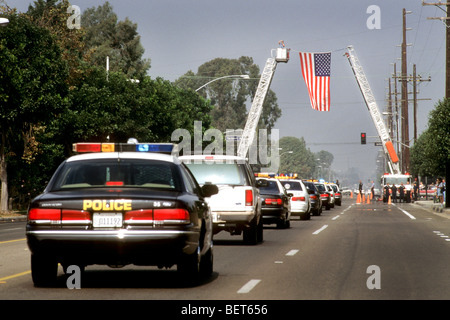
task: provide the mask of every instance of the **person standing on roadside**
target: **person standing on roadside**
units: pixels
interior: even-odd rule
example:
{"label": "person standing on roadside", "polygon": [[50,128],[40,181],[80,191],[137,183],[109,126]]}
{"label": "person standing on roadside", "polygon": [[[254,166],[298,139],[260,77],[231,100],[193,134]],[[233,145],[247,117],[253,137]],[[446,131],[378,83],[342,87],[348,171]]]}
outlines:
{"label": "person standing on roadside", "polygon": [[362,195],[363,184],[361,180],[360,179],[359,186],[359,193]]}
{"label": "person standing on roadside", "polygon": [[392,186],[391,191],[392,189],[392,202],[395,203],[397,202],[397,188],[395,184],[395,182]]}
{"label": "person standing on roadside", "polygon": [[398,202],[403,202],[404,200],[404,193],[405,187],[402,182],[399,188],[399,195],[400,201]]}
{"label": "person standing on roadside", "polygon": [[436,185],[437,189],[437,195],[439,203],[443,203],[443,193],[445,190],[444,183],[442,178],[438,178],[437,181]]}
{"label": "person standing on roadside", "polygon": [[417,201],[418,198],[419,184],[417,177],[414,178],[413,187],[413,197],[414,201]]}
{"label": "person standing on roadside", "polygon": [[383,201],[384,203],[388,202],[390,194],[390,188],[388,182],[384,188],[384,192]]}
{"label": "person standing on roadside", "polygon": [[375,187],[374,181],[372,181],[371,189],[372,199],[376,198],[375,197],[374,191]]}

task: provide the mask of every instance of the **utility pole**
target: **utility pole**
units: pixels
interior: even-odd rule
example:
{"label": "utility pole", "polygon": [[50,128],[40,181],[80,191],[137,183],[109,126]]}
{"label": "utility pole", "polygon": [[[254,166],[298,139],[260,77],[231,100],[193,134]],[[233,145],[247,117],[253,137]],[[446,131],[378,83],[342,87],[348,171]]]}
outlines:
{"label": "utility pole", "polygon": [[[422,0],[422,5],[433,5],[438,7],[446,13],[446,17],[429,17],[426,19],[435,20],[442,20],[446,28],[446,69],[445,92],[445,98],[450,98],[450,30],[449,26],[450,14],[450,2],[441,2],[427,3]],[[446,10],[443,9],[439,6],[446,6]]]}
{"label": "utility pole", "polygon": [[409,170],[410,153],[409,150],[409,125],[408,104],[407,71],[407,54],[406,31],[407,31],[406,24],[406,14],[410,12],[403,8],[403,39],[401,47],[402,53],[401,59],[402,63],[401,74],[401,97],[402,115],[401,119],[402,127],[402,172],[408,172]]}

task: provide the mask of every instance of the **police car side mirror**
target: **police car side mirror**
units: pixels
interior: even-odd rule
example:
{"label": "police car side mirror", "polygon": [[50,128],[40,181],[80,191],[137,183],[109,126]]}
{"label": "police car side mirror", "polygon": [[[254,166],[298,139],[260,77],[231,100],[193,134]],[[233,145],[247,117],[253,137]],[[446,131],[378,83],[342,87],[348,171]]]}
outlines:
{"label": "police car side mirror", "polygon": [[201,187],[203,195],[206,197],[211,197],[213,195],[218,193],[218,189],[217,185],[211,184],[206,184]]}

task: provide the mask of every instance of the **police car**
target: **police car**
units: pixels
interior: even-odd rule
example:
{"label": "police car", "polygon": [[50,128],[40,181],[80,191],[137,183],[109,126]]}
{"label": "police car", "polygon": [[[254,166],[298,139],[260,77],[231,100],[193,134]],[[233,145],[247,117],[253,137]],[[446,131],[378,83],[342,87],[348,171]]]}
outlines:
{"label": "police car", "polygon": [[170,268],[174,265],[185,280],[196,282],[202,276],[210,275],[213,270],[212,222],[210,209],[205,199],[218,192],[217,186],[209,184],[201,187],[184,164],[171,154],[174,150],[174,144],[122,143],[76,143],[73,147],[78,154],[66,159],[57,169],[43,193],[32,200],[28,210],[26,233],[28,245],[31,252],[31,272],[35,286],[46,286],[52,284],[57,278],[59,263],[65,270],[73,264],[83,270],[87,265],[98,264],[117,267],[129,264]]}

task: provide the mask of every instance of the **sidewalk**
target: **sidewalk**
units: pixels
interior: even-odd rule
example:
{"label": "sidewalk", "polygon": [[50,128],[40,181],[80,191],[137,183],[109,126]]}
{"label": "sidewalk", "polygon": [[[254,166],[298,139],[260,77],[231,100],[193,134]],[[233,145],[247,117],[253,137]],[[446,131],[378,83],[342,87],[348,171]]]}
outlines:
{"label": "sidewalk", "polygon": [[26,221],[27,217],[26,214],[14,213],[0,213],[0,223],[5,222],[24,221]]}
{"label": "sidewalk", "polygon": [[416,204],[422,207],[423,207],[432,213],[435,214],[439,215],[446,218],[450,219],[450,208],[445,208],[443,204],[438,203],[434,203],[433,200],[421,200],[419,201],[415,201],[414,204]]}

